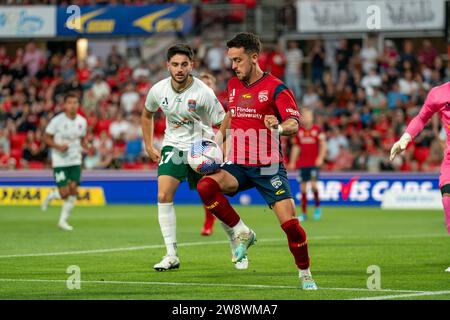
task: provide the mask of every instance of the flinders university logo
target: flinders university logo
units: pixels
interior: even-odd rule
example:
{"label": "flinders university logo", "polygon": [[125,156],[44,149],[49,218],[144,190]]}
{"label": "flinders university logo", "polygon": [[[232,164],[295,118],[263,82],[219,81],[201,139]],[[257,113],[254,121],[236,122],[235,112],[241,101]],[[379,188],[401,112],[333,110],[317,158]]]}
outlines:
{"label": "flinders university logo", "polygon": [[196,104],[196,100],[190,99],[188,101],[188,109],[190,112],[194,112],[195,111],[197,106]]}

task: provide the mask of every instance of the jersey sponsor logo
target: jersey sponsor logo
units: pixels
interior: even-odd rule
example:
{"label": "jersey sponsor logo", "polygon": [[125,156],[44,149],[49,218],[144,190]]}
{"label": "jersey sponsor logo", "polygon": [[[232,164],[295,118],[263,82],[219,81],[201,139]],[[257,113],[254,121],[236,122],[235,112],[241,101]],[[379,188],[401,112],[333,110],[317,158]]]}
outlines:
{"label": "jersey sponsor logo", "polygon": [[209,210],[213,209],[219,205],[219,203],[220,202],[216,201],[214,203],[208,206],[205,207]]}
{"label": "jersey sponsor logo", "polygon": [[260,103],[268,101],[268,90],[263,90],[258,93],[258,99]]}
{"label": "jersey sponsor logo", "polygon": [[188,102],[188,109],[190,112],[194,112],[196,110],[197,104],[196,105],[196,100],[192,99],[189,99]]}
{"label": "jersey sponsor logo", "polygon": [[253,96],[249,93],[246,93],[241,96],[245,99],[251,99],[252,97]]}
{"label": "jersey sponsor logo", "polygon": [[[40,205],[45,198],[47,194],[53,190],[53,187],[43,186],[0,186],[0,205],[23,205],[36,206]],[[80,187],[78,190],[78,196],[76,205],[89,206],[102,206],[106,204],[104,195],[104,191],[102,187]],[[51,205],[63,205],[63,200],[53,200]]]}
{"label": "jersey sponsor logo", "polygon": [[237,109],[235,113],[232,112],[232,116],[234,116],[242,118],[251,118],[262,119],[263,115],[259,113],[258,113],[256,109],[251,107],[237,107]]}
{"label": "jersey sponsor logo", "polygon": [[168,102],[168,98],[166,96],[161,103],[161,108],[163,109],[167,109],[169,104]]}
{"label": "jersey sponsor logo", "polygon": [[172,128],[176,129],[182,126],[187,125],[192,125],[195,123],[187,118],[183,118],[181,121],[177,121],[175,120],[169,121],[175,126]]}
{"label": "jersey sponsor logo", "polygon": [[235,95],[235,89],[233,89],[230,94],[229,97],[229,103],[232,103],[234,101]]}
{"label": "jersey sponsor logo", "polygon": [[274,176],[270,181],[273,187],[276,189],[280,188],[283,184],[279,176],[277,175],[278,176]]}
{"label": "jersey sponsor logo", "polygon": [[286,111],[292,115],[297,117],[301,116],[300,115],[299,111],[292,108],[287,108]]}

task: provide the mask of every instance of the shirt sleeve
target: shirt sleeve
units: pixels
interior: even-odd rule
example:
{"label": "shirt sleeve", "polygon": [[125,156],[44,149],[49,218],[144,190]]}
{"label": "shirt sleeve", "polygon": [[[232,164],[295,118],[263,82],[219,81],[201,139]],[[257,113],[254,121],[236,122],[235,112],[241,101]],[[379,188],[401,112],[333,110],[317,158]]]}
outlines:
{"label": "shirt sleeve", "polygon": [[432,89],[429,93],[426,99],[424,104],[419,113],[416,117],[414,117],[407,127],[406,132],[414,139],[420,131],[421,131],[432,116],[434,114],[439,111],[440,107],[439,101],[438,101],[436,93],[437,89]]}
{"label": "shirt sleeve", "polygon": [[83,120],[83,126],[82,137],[85,137],[87,133],[87,121],[84,117]]}
{"label": "shirt sleeve", "polygon": [[221,124],[225,116],[225,111],[223,107],[216,96],[215,95],[212,89],[205,92],[207,93],[204,96],[204,104],[205,112],[211,121],[211,123],[215,126],[217,126]]}
{"label": "shirt sleeve", "polygon": [[154,87],[152,87],[149,91],[146,98],[145,105],[144,105],[146,109],[150,112],[155,112],[157,111],[159,107],[159,103],[156,98],[154,94]]}
{"label": "shirt sleeve", "polygon": [[45,130],[45,134],[46,133],[53,136],[54,134],[55,136],[56,130],[56,122],[53,117],[53,119],[49,122],[49,123],[46,128]]}
{"label": "shirt sleeve", "polygon": [[293,118],[299,122],[300,120],[300,115],[296,101],[291,91],[283,84],[279,84],[275,89],[274,98],[276,108],[281,117],[281,122],[283,122],[289,118]]}

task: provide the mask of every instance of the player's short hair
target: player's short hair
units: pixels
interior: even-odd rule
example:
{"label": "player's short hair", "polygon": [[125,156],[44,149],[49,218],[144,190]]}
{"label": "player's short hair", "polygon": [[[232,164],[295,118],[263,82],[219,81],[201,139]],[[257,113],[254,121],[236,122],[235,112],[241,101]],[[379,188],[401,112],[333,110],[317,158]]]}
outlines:
{"label": "player's short hair", "polygon": [[248,32],[243,32],[236,35],[230,40],[226,43],[227,47],[230,48],[244,48],[245,52],[248,54],[257,53],[258,55],[261,51],[261,47],[262,47],[259,37],[252,33]]}
{"label": "player's short hair", "polygon": [[200,74],[200,79],[201,79],[205,78],[210,80],[214,83],[216,83],[216,79],[213,75],[209,73],[204,72]]}
{"label": "player's short hair", "polygon": [[193,61],[194,55],[194,53],[192,49],[189,45],[180,43],[181,44],[176,44],[170,47],[167,52],[167,61],[171,61],[170,60],[173,56],[177,54],[181,54],[186,56],[190,59],[189,60]]}
{"label": "player's short hair", "polygon": [[67,93],[64,97],[64,102],[68,102],[66,101],[71,98],[76,98],[79,102],[79,98],[77,94],[73,92],[71,92]]}

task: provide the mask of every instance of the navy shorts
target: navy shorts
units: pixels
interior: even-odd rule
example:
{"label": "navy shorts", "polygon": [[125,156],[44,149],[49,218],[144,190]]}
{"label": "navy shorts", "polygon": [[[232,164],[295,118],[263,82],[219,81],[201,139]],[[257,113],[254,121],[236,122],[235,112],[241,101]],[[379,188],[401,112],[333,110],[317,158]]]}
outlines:
{"label": "navy shorts", "polygon": [[307,182],[313,180],[318,180],[319,174],[319,168],[317,167],[304,167],[299,170],[299,178],[300,182]]}
{"label": "navy shorts", "polygon": [[237,191],[226,195],[233,196],[242,191],[255,187],[270,207],[272,207],[275,202],[289,198],[293,198],[286,170],[281,162],[274,172],[271,172],[274,170],[268,170],[270,166],[249,166],[232,163],[226,162],[228,163],[223,164],[221,168],[228,172],[236,178],[239,184]]}

